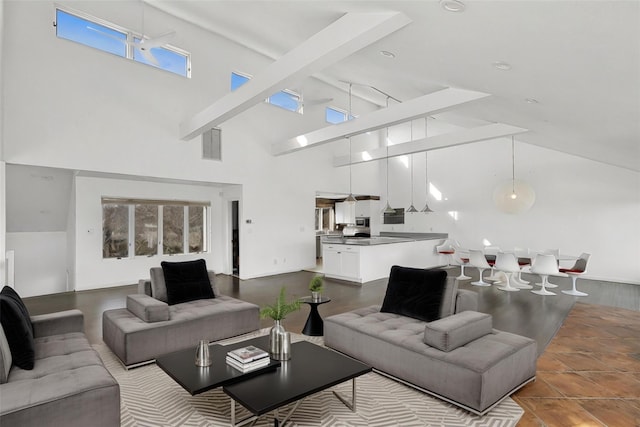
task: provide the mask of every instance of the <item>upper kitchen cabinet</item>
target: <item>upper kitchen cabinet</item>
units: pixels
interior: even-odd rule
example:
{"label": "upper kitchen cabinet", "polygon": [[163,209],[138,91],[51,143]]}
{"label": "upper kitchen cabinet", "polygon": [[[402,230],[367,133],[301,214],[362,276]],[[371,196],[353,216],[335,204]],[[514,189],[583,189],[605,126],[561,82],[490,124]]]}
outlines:
{"label": "upper kitchen cabinet", "polygon": [[358,200],[355,207],[355,217],[371,217],[376,210],[378,201],[376,200]]}
{"label": "upper kitchen cabinet", "polygon": [[344,202],[335,202],[335,215],[337,224],[355,224],[356,213],[356,209],[357,204]]}

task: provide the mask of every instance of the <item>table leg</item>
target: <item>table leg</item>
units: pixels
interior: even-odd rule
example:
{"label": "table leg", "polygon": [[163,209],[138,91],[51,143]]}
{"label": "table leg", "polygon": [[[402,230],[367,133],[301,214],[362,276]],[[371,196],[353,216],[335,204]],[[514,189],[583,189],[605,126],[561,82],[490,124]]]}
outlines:
{"label": "table leg", "polygon": [[231,427],[239,427],[249,423],[251,423],[251,426],[255,425],[259,417],[254,415],[255,416],[250,416],[244,419],[240,420],[236,424],[236,402],[232,397],[230,400],[231,404],[230,413],[230,423]]}
{"label": "table leg", "polygon": [[356,378],[352,378],[352,398],[351,402],[350,402],[336,391],[333,391],[334,395],[346,406],[353,412],[356,412]]}
{"label": "table leg", "polygon": [[311,336],[323,336],[323,320],[320,315],[318,309],[318,304],[310,303],[310,312],[302,332],[303,334]]}

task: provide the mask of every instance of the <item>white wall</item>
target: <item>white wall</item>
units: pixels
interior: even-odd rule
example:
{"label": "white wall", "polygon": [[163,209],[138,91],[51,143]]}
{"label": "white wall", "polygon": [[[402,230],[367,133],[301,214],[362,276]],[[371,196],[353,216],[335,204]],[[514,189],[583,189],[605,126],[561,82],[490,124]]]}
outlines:
{"label": "white wall", "polygon": [[67,237],[66,232],[19,232],[15,233],[7,233],[7,249],[15,250],[15,289],[23,297],[63,292],[67,291],[67,263],[66,254]]}
{"label": "white wall", "polygon": [[[429,152],[429,179],[448,199],[439,202],[430,197],[429,204],[436,214],[409,214],[404,226],[394,226],[409,231],[446,231],[464,246],[481,249],[484,238],[506,250],[520,247],[538,250],[559,248],[562,253],[578,255],[583,252],[592,253],[586,277],[635,283],[640,283],[640,206],[640,173],[530,145],[516,142],[516,178],[529,182],[536,191],[536,201],[531,210],[519,215],[511,215],[500,212],[493,204],[492,195],[494,188],[502,182],[511,178],[511,157],[510,140],[503,139]],[[409,207],[409,172],[394,158],[390,192],[391,204],[395,207]],[[418,207],[424,206],[424,154],[416,157],[415,199],[419,199]],[[453,220],[448,211],[458,211],[458,220]]]}
{"label": "white wall", "polygon": [[220,189],[208,186],[182,185],[79,176],[76,178],[75,211],[75,233],[76,237],[75,278],[76,290],[81,290],[137,283],[138,280],[149,276],[149,268],[160,264],[164,260],[170,261],[189,260],[202,258],[206,260],[208,268],[222,272],[222,249],[221,239],[213,239],[214,244],[209,253],[181,255],[125,258],[121,259],[102,259],[102,214],[101,197],[108,196],[155,199],[171,199],[210,202],[209,239],[221,234],[221,200],[219,195]]}

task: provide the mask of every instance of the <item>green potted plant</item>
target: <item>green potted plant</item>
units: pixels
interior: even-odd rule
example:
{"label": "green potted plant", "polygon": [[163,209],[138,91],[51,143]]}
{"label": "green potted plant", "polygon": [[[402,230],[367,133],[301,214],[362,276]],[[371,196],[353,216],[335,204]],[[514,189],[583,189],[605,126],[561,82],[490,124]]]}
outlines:
{"label": "green potted plant", "polygon": [[312,295],[312,301],[316,302],[321,300],[321,293],[323,289],[323,275],[315,275],[311,280],[309,284],[309,289]]}
{"label": "green potted plant", "polygon": [[291,356],[290,350],[291,346],[290,334],[284,330],[281,321],[289,314],[300,309],[301,303],[297,298],[289,302],[286,301],[286,294],[285,287],[282,287],[276,300],[275,304],[266,306],[261,309],[260,314],[261,318],[270,318],[275,321],[275,325],[271,328],[269,338],[269,352],[272,359],[279,360],[289,360]]}

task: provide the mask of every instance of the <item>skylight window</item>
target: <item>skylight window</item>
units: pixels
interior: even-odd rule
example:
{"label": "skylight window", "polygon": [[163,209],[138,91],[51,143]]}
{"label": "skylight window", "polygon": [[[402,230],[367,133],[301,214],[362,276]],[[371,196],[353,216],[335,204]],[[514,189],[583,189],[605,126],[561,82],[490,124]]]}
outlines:
{"label": "skylight window", "polygon": [[247,82],[251,79],[251,76],[246,75],[235,72],[231,72],[231,91],[234,91],[241,86]]}
{"label": "skylight window", "polygon": [[325,112],[325,118],[326,122],[333,124],[338,124],[354,118],[356,117],[352,115],[349,116],[348,112],[344,110],[334,107],[326,107]]}
{"label": "skylight window", "polygon": [[140,35],[136,35],[131,31],[100,19],[76,12],[70,12],[56,7],[56,20],[55,25],[57,37],[75,42],[128,59],[168,71],[186,77],[190,77],[190,54],[180,49],[170,46],[154,47],[145,55],[135,46],[141,40]]}
{"label": "skylight window", "polygon": [[269,97],[267,100],[268,103],[290,111],[302,114],[301,96],[293,91],[287,90],[283,90]]}
{"label": "skylight window", "polygon": [[[301,99],[301,95],[289,89],[285,89],[272,95],[264,101],[267,103],[302,115],[303,111]],[[231,72],[231,91],[234,91],[252,78],[250,75],[244,74],[237,72]]]}

